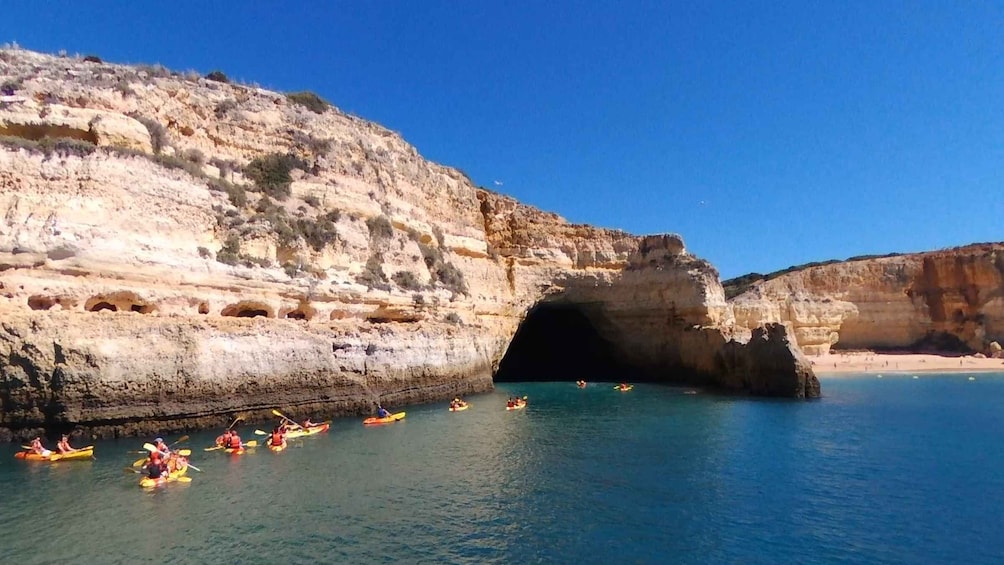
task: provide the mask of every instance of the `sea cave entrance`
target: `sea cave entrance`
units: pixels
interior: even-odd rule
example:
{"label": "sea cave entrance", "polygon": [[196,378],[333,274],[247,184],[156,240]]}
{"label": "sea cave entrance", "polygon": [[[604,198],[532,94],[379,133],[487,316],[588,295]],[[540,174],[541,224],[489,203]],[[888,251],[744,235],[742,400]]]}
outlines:
{"label": "sea cave entrance", "polygon": [[591,319],[597,320],[601,313],[589,311],[586,305],[542,303],[535,306],[530,310],[511,341],[494,377],[495,382],[544,381],[617,381],[632,370],[622,360],[615,345],[600,335]]}

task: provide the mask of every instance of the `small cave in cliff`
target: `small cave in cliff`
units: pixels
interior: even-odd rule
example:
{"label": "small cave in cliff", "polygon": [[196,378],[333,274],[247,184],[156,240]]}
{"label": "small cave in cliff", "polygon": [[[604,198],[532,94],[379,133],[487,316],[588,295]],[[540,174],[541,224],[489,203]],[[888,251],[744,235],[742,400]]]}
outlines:
{"label": "small cave in cliff", "polygon": [[[586,311],[587,305],[538,304],[530,310],[511,341],[494,377],[496,382],[536,381],[615,381],[625,378],[625,373],[631,372],[631,368],[622,361],[616,347],[598,333]],[[594,320],[597,313],[593,312]]]}
{"label": "small cave in cliff", "polygon": [[148,303],[141,299],[136,293],[127,291],[98,295],[90,298],[85,302],[84,309],[90,312],[97,312],[105,310],[116,312],[134,312],[142,314],[149,314],[155,312],[158,307],[154,304]]}
{"label": "small cave in cliff", "polygon": [[317,314],[316,310],[308,304],[302,304],[297,307],[292,309],[286,309],[280,313],[280,317],[287,319],[309,321]]}
{"label": "small cave in cliff", "polygon": [[266,304],[252,301],[243,301],[236,304],[229,305],[221,311],[221,315],[225,317],[238,317],[247,318],[260,317],[275,318],[274,310]]}

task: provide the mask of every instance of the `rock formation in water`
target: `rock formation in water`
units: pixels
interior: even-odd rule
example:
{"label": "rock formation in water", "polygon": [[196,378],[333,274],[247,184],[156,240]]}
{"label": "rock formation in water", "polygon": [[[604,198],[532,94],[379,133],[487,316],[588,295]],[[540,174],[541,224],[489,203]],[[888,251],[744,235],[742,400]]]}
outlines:
{"label": "rock formation in water", "polygon": [[993,344],[1004,340],[1004,243],[986,243],[932,252],[898,255],[817,265],[753,283],[749,289],[730,300],[738,324],[753,328],[768,323],[780,323],[789,327],[805,353],[822,354],[834,348],[994,354]]}
{"label": "rock formation in water", "polygon": [[0,433],[22,435],[39,430],[81,429],[96,435],[162,432],[218,425],[236,411],[255,418],[280,405],[294,413],[331,415],[367,413],[377,399],[392,406],[487,390],[517,329],[530,312],[553,305],[579,310],[618,368],[651,380],[693,383],[749,393],[801,397],[818,395],[818,381],[782,324],[752,330],[735,326],[714,267],[689,253],[678,236],[638,236],[573,224],[476,186],[462,172],[426,161],[394,131],[342,113],[311,93],[286,94],[149,67],[114,65],[8,49],[0,51],[0,414]]}

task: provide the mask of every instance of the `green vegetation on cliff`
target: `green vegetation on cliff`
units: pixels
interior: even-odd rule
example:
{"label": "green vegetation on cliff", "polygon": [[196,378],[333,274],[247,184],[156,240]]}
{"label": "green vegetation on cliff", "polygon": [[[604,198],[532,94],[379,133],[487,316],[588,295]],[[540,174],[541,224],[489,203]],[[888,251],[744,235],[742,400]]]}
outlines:
{"label": "green vegetation on cliff", "polygon": [[758,282],[771,280],[787,274],[815,267],[841,263],[900,256],[903,253],[891,253],[882,255],[866,255],[856,256],[843,260],[834,259],[793,266],[766,274],[756,273],[750,273],[721,282],[725,292],[726,299],[729,300],[745,292]]}

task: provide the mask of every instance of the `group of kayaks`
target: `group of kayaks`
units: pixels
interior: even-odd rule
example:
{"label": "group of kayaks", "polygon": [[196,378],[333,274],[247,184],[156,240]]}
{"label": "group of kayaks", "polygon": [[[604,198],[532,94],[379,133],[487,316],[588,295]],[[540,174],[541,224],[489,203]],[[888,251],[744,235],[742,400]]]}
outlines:
{"label": "group of kayaks", "polygon": [[[165,464],[166,470],[156,477],[144,476],[138,484],[144,488],[153,488],[176,482],[188,483],[192,480],[187,474],[189,468],[200,470],[188,461],[192,450],[186,449],[170,451],[171,447],[187,440],[189,436],[183,436],[167,447],[161,439],[157,438],[157,445],[145,443],[143,453],[149,453],[149,458],[141,458],[125,469],[134,473],[142,473],[138,468],[142,466],[144,470],[150,462],[159,462],[162,457],[170,460]],[[308,420],[302,425],[291,420],[277,410],[272,413],[282,419],[276,429],[283,431],[276,436],[262,430],[254,430],[255,435],[268,437],[259,443],[275,452],[283,451],[288,445],[287,441],[316,435],[330,430],[330,421],[313,424]],[[94,458],[94,445],[59,453],[41,449],[40,443],[38,447],[22,446],[25,450],[15,454],[15,458],[27,461],[54,462],[76,460],[90,460]],[[217,438],[216,445],[203,449],[209,451],[221,450],[232,455],[242,455],[253,451],[259,444],[258,439],[242,443],[233,428],[244,418],[238,417],[228,426],[224,435]],[[366,418],[362,423],[367,426],[389,424],[405,419],[406,412],[390,413],[380,409],[386,415]],[[527,406],[527,397],[509,397],[506,406],[507,411],[520,410]],[[450,403],[449,412],[467,411],[471,404],[458,398]],[[631,390],[633,385],[622,383],[613,387],[623,392]],[[576,381],[579,388],[585,388],[585,381]],[[274,443],[274,437],[279,437],[282,441]],[[228,438],[236,437],[236,444]]]}

